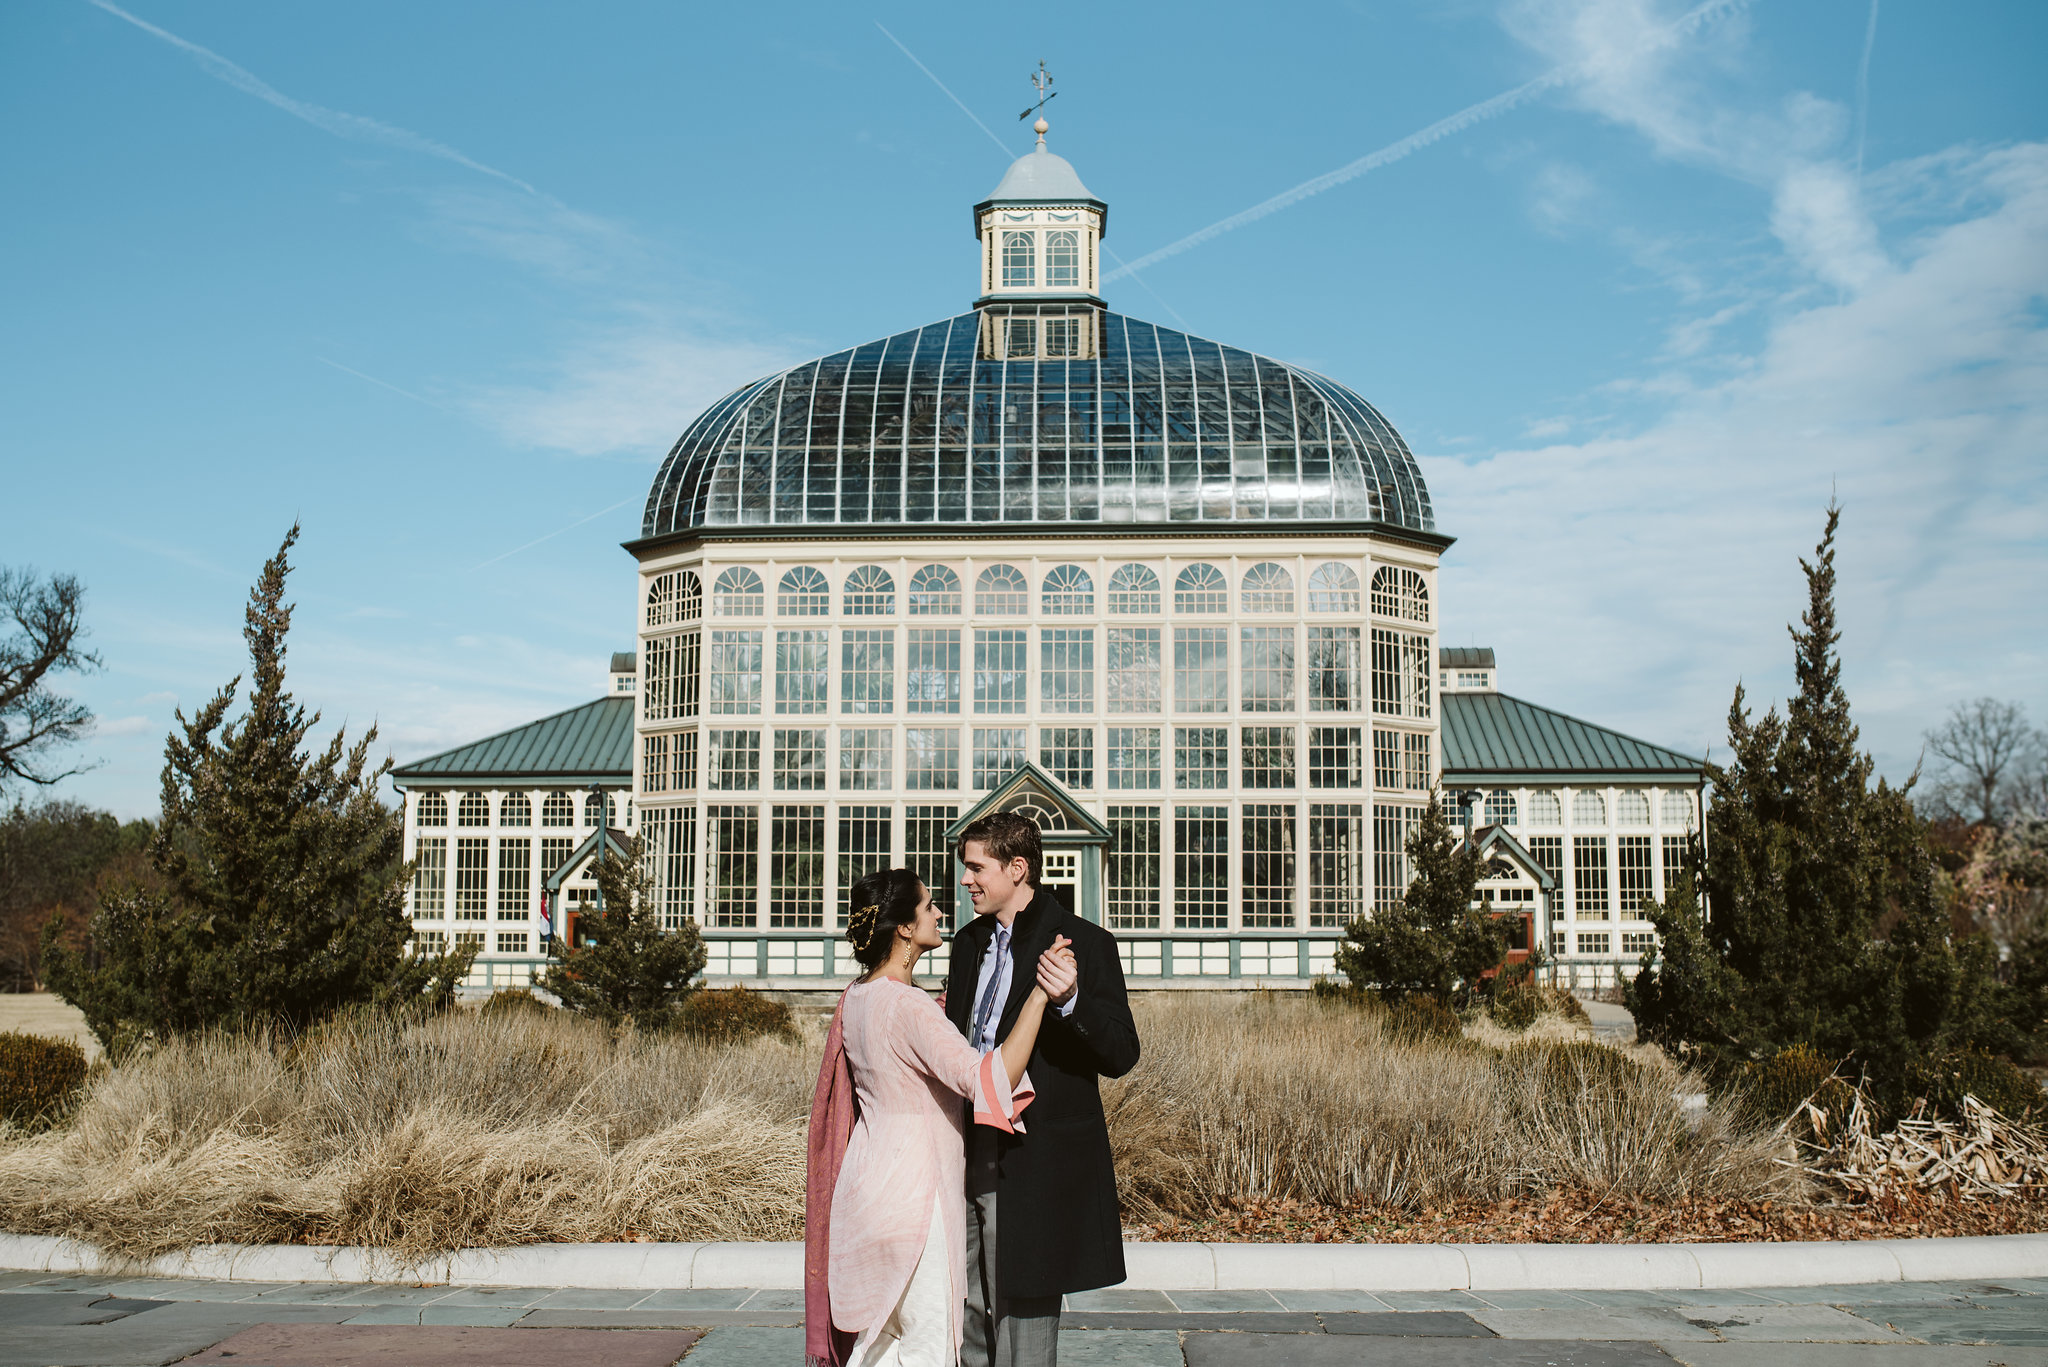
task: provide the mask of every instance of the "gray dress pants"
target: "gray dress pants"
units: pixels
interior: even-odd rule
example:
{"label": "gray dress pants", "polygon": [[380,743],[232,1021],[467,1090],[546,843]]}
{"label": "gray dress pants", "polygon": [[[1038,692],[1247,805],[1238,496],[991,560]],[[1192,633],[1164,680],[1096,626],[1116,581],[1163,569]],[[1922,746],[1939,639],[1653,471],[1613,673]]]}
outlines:
{"label": "gray dress pants", "polygon": [[961,1367],[1056,1367],[1061,1296],[1011,1297],[1003,1295],[997,1281],[997,1201],[996,1184],[997,1132],[986,1127],[970,1126],[967,1159],[966,1200],[966,1300]]}

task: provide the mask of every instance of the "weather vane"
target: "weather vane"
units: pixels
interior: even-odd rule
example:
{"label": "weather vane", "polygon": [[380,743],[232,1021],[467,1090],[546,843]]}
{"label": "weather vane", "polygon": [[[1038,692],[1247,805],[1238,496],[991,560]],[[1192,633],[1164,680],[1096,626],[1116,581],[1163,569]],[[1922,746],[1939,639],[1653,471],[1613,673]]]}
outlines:
{"label": "weather vane", "polygon": [[1020,120],[1031,118],[1036,114],[1042,114],[1043,106],[1059,92],[1051,90],[1054,81],[1044,63],[1041,59],[1037,71],[1030,78],[1038,97],[1033,106],[1028,108],[1018,116]]}

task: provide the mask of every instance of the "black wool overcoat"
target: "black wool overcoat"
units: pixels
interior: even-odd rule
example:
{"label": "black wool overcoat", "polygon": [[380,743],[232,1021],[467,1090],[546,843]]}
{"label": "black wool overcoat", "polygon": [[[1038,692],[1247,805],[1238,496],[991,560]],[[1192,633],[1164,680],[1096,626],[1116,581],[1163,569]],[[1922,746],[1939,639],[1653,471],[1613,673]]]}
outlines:
{"label": "black wool overcoat", "polygon": [[[1114,937],[1106,930],[1067,911],[1048,890],[1040,889],[1012,925],[1013,978],[996,1038],[1006,1038],[1035,982],[1037,960],[1058,934],[1070,939],[1079,982],[1074,1010],[1064,1018],[1048,1007],[1028,1068],[1036,1096],[1024,1114],[1025,1134],[999,1136],[997,1280],[1006,1296],[1049,1296],[1104,1287],[1125,1281],[1119,1202],[1098,1079],[1122,1076],[1138,1063],[1140,1048]],[[980,967],[994,934],[995,917],[982,914],[954,935],[947,986],[946,1013],[963,1035],[970,1031]]]}

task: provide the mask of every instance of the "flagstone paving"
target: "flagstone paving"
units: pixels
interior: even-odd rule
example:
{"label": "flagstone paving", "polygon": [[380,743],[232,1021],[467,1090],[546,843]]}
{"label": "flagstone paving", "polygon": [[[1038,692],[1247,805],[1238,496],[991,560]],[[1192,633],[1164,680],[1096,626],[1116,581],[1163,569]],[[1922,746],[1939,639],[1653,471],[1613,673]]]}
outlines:
{"label": "flagstone paving", "polygon": [[[1069,1297],[1059,1349],[1065,1367],[1720,1367],[2048,1367],[2048,1279],[1713,1291],[1562,1291],[1442,1292],[1294,1291],[1167,1292],[1112,1289]],[[559,1367],[797,1367],[803,1356],[800,1293],[784,1290],[610,1290],[264,1283],[0,1273],[0,1367],[162,1367],[181,1362],[257,1367]]]}

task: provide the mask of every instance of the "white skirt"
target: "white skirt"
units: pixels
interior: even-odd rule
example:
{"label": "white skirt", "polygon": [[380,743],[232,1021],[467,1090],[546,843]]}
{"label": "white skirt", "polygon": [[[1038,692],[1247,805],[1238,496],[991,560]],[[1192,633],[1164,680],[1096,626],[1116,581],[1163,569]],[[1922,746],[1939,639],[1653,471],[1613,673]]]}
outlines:
{"label": "white skirt", "polygon": [[847,1367],[954,1367],[956,1353],[953,1340],[954,1291],[948,1263],[947,1240],[939,1203],[942,1197],[935,1195],[926,1242],[902,1298],[889,1316],[858,1335]]}

